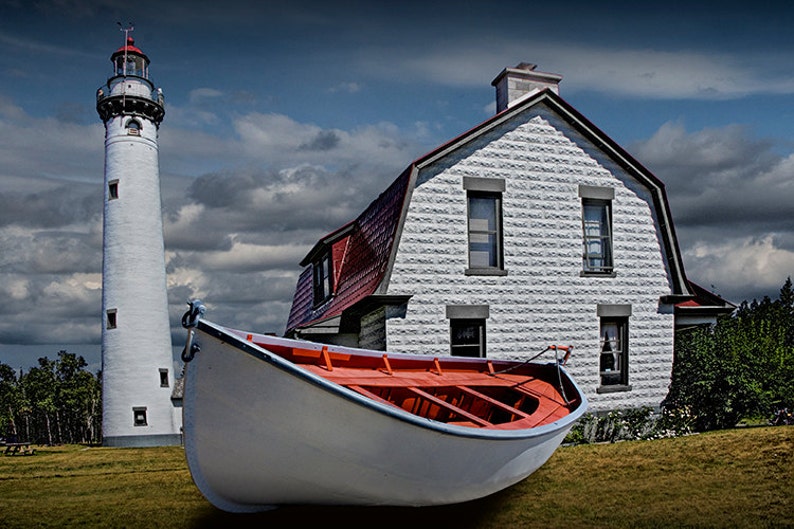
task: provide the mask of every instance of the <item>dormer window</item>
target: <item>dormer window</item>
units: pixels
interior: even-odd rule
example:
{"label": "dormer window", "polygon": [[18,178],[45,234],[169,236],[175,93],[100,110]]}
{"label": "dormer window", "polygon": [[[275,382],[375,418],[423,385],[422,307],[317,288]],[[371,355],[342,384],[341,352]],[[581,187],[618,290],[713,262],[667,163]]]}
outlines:
{"label": "dormer window", "polygon": [[313,297],[315,306],[321,304],[330,298],[333,292],[333,270],[331,249],[327,248],[312,264],[313,270]]}

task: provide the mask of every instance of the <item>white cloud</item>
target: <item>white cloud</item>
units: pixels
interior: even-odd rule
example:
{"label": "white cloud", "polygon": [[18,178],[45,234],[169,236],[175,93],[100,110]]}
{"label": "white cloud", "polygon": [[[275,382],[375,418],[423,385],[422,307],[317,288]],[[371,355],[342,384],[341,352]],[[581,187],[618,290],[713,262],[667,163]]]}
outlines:
{"label": "white cloud", "polygon": [[328,89],[329,92],[334,93],[342,92],[352,94],[359,92],[362,88],[360,84],[356,82],[343,82],[337,84],[333,86]]}
{"label": "white cloud", "polygon": [[731,126],[688,132],[682,123],[666,123],[648,140],[633,146],[632,150],[665,184],[688,277],[707,288],[714,284],[719,293],[732,301],[739,302],[756,297],[763,291],[772,298],[786,278],[794,274],[794,243],[790,235],[794,230],[794,154],[782,156],[774,151],[772,142],[752,138],[746,128]]}
{"label": "white cloud", "polygon": [[786,278],[794,275],[794,251],[783,249],[778,246],[774,235],[770,234],[761,238],[749,237],[731,238],[710,242],[701,241],[686,250],[684,255],[689,277],[708,289],[713,285],[718,293],[735,302],[739,302],[752,299],[759,292],[768,292],[771,299],[783,284]]}
{"label": "white cloud", "polygon": [[188,100],[191,105],[198,105],[204,103],[208,99],[214,99],[223,97],[224,93],[222,91],[212,88],[197,88],[190,90],[188,96]]}

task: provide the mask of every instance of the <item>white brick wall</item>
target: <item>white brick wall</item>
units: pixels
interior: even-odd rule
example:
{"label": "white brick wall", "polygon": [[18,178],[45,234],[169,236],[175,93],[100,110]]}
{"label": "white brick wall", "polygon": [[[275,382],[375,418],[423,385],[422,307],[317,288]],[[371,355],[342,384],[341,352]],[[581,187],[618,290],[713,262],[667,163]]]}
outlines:
{"label": "white brick wall", "polygon": [[[524,359],[552,344],[571,344],[576,346],[568,368],[587,395],[593,411],[629,406],[658,405],[667,393],[673,353],[673,316],[670,307],[660,307],[659,297],[670,293],[670,286],[650,193],[553,113],[538,105],[483,135],[419,173],[396,258],[388,293],[413,295],[405,318],[388,319],[387,344],[389,350],[433,354],[449,354],[449,324],[444,312],[448,304],[489,304],[491,313],[486,325],[488,356]],[[466,196],[462,183],[464,176],[505,179],[503,202],[504,263],[509,275],[501,277],[463,275],[467,265]],[[580,184],[614,187],[613,232],[616,278],[580,277],[582,244]],[[597,394],[599,321],[596,312],[596,304],[631,304],[629,327],[631,391]]]}

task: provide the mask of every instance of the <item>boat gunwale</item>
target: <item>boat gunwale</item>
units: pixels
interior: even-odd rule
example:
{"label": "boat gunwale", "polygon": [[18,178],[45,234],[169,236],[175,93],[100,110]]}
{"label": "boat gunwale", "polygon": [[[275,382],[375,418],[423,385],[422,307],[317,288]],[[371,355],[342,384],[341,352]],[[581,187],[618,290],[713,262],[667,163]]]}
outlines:
{"label": "boat gunwale", "polygon": [[[332,394],[377,412],[416,426],[449,435],[479,439],[500,440],[508,441],[538,437],[554,433],[570,426],[587,411],[587,399],[577,384],[563,367],[559,366],[562,373],[575,390],[580,402],[567,415],[548,424],[526,428],[512,429],[475,428],[444,423],[415,415],[401,408],[375,401],[351,389],[313,373],[294,363],[258,345],[251,339],[244,339],[243,336],[260,337],[265,340],[291,347],[299,345],[305,348],[324,345],[311,342],[245,332],[216,324],[203,319],[196,324],[198,329],[238,350],[265,362],[289,374],[321,388]],[[338,346],[333,346],[335,351],[377,357],[382,356],[384,352]],[[403,353],[389,353],[399,355],[403,357],[427,360],[428,356]],[[454,359],[475,364],[481,363],[481,359],[456,358]],[[202,354],[198,350],[197,357]]]}

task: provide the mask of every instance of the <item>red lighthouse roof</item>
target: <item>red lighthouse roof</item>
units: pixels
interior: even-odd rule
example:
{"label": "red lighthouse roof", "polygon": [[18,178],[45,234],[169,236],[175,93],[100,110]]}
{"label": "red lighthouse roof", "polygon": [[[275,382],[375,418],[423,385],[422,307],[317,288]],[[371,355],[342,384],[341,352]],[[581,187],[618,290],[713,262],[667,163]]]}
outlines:
{"label": "red lighthouse roof", "polygon": [[148,63],[148,58],[144,52],[140,49],[134,45],[134,38],[128,35],[125,45],[120,47],[115,51],[111,57],[111,60],[120,55],[133,53],[145,58]]}
{"label": "red lighthouse roof", "polygon": [[134,45],[134,38],[130,36],[127,39],[126,44],[118,49],[115,53],[122,53],[125,51],[130,52],[134,52],[140,54],[144,54],[141,50]]}

